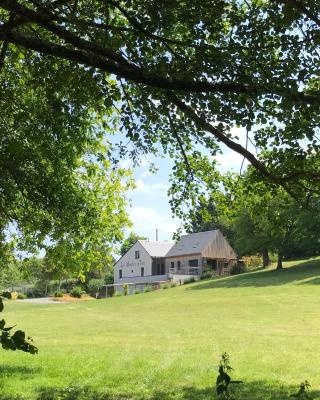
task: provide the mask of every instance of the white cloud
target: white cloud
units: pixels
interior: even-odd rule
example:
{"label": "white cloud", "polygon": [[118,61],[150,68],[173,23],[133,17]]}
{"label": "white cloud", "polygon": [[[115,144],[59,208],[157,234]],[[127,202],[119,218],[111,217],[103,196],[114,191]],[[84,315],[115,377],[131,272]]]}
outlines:
{"label": "white cloud", "polygon": [[[218,154],[214,157],[218,163],[220,167],[220,171],[223,172],[231,171],[236,172],[240,172],[241,166],[243,162],[243,166],[242,170],[245,170],[249,163],[245,158],[244,163],[243,156],[236,152],[230,149],[224,145],[221,145],[222,154]],[[233,140],[238,143],[242,146],[247,148],[250,152],[254,153],[257,151],[249,140],[247,144],[247,133],[246,129],[242,127],[241,128],[233,127],[230,130],[230,132],[233,136],[238,138]],[[250,138],[250,132],[249,135]]]}
{"label": "white cloud", "polygon": [[[223,172],[230,171],[239,172],[242,164],[243,158],[240,154],[235,152],[231,150],[227,150],[222,153],[223,154],[218,154],[214,157],[220,166],[221,167],[219,169]],[[244,160],[244,164],[243,168],[244,168],[249,164],[247,160]]]}
{"label": "white cloud", "polygon": [[135,181],[136,188],[133,190],[137,193],[149,193],[151,194],[155,192],[161,192],[166,193],[169,187],[169,185],[163,182],[160,182],[152,184],[144,183],[146,182],[141,179],[139,179]]}
{"label": "white cloud", "polygon": [[140,177],[143,178],[148,177],[152,175],[152,172],[148,170],[145,170],[144,172],[140,174]]}
{"label": "white cloud", "polygon": [[151,240],[155,240],[155,234],[156,228],[159,229],[159,240],[171,240],[174,232],[178,229],[179,225],[178,221],[173,219],[167,214],[162,215],[155,209],[151,207],[132,207],[129,211],[130,218],[133,224],[133,230],[138,233],[146,236]]}
{"label": "white cloud", "polygon": [[132,166],[132,160],[130,159],[121,159],[119,163],[119,167],[124,169],[131,168]]}

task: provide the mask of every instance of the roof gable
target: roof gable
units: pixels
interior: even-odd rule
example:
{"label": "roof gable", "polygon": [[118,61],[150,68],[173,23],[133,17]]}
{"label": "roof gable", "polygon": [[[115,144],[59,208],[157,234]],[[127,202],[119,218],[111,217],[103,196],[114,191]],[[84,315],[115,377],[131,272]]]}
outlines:
{"label": "roof gable", "polygon": [[237,258],[235,253],[227,241],[219,230],[212,230],[210,231],[201,232],[184,235],[181,238],[170,250],[167,255],[167,257],[172,257],[188,255],[195,254],[201,254],[202,256],[215,258]]}
{"label": "roof gable", "polygon": [[141,244],[151,257],[165,257],[170,250],[174,245],[173,243],[169,242],[153,241],[143,240],[139,240],[140,245]]}

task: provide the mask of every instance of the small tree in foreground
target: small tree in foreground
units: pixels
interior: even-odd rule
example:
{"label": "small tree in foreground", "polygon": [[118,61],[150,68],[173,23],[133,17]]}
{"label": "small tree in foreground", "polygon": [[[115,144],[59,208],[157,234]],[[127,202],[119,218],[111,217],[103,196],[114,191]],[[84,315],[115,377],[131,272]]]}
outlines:
{"label": "small tree in foreground", "polygon": [[216,385],[216,392],[219,398],[225,399],[228,400],[232,400],[233,398],[232,394],[230,393],[229,386],[231,384],[240,384],[244,382],[242,381],[237,381],[231,380],[230,374],[233,369],[230,364],[229,354],[228,356],[227,352],[223,353],[220,361],[219,370],[219,375],[217,376]]}
{"label": "small tree in foreground", "polygon": [[[11,332],[14,327],[15,326],[7,327],[4,318],[0,322],[0,342],[3,349],[8,350],[19,350],[33,354],[38,354],[38,348],[32,344],[31,345],[32,338],[28,337],[26,338],[25,332],[18,330],[13,333]],[[0,312],[2,312],[4,308],[3,301],[0,297]]]}

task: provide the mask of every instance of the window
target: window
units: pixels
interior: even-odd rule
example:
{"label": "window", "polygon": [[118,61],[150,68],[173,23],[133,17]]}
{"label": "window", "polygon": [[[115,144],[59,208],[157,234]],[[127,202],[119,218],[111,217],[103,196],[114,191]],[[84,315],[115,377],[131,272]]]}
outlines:
{"label": "window", "polygon": [[139,250],[136,250],[135,253],[135,259],[139,259],[140,258],[140,254]]}
{"label": "window", "polygon": [[123,278],[122,277],[122,271],[120,268],[119,273],[119,279]]}
{"label": "window", "polygon": [[199,268],[198,267],[198,259],[192,259],[194,260],[189,260],[189,267]]}
{"label": "window", "polygon": [[229,267],[229,262],[227,261],[224,262],[224,267],[225,269]]}
{"label": "window", "polygon": [[179,261],[177,261],[177,269],[180,270],[181,268],[181,262]]}
{"label": "window", "polygon": [[171,262],[171,269],[174,269],[174,262]]}
{"label": "window", "polygon": [[141,277],[145,276],[144,275],[144,267],[141,267]]}

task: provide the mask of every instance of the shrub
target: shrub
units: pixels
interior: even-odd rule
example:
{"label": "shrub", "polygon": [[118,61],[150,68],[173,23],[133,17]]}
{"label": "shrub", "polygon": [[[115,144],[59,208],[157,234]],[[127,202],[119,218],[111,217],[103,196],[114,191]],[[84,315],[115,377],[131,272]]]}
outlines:
{"label": "shrub", "polygon": [[242,381],[236,381],[231,379],[230,373],[231,373],[233,369],[230,365],[229,355],[225,352],[222,356],[218,370],[219,371],[219,375],[217,376],[216,383],[216,392],[219,398],[230,400],[234,398],[231,393],[229,389],[230,389],[230,384],[241,384],[244,382]]}
{"label": "shrub", "polygon": [[141,290],[137,289],[135,289],[133,293],[134,294],[140,294],[141,292]]}
{"label": "shrub", "polygon": [[233,265],[230,270],[230,274],[233,275],[241,274],[242,273],[246,272],[246,268],[245,264],[238,263],[234,265]]}
{"label": "shrub", "polygon": [[168,289],[169,288],[169,284],[163,284],[162,287],[162,289]]}
{"label": "shrub", "polygon": [[62,282],[61,283],[61,289],[65,289],[68,293],[69,292],[75,287],[79,285],[79,280],[77,279],[68,279]]}
{"label": "shrub", "polygon": [[73,288],[70,293],[71,296],[77,298],[81,298],[84,293],[83,289],[79,286],[77,286]]}
{"label": "shrub", "polygon": [[310,389],[311,386],[309,382],[307,380],[303,382],[301,382],[298,392],[294,394],[291,394],[290,397],[293,397],[299,399],[309,399]]}
{"label": "shrub", "polygon": [[191,278],[188,278],[184,280],[184,284],[187,284],[195,282],[195,278],[193,277],[189,277]]}
{"label": "shrub", "polygon": [[123,287],[123,292],[124,296],[127,296],[128,294],[128,284],[124,284]]}
{"label": "shrub", "polygon": [[122,293],[120,292],[114,292],[112,297],[121,297],[122,295]]}
{"label": "shrub", "polygon": [[27,292],[27,297],[30,298],[36,298],[43,297],[45,296],[44,292],[40,289],[35,287],[31,288],[29,288]]}
{"label": "shrub", "polygon": [[19,300],[23,299],[26,299],[28,297],[26,295],[22,293],[18,293],[17,295],[17,299],[21,299]]}
{"label": "shrub", "polygon": [[150,286],[146,286],[146,289],[145,287],[144,292],[150,292],[152,290]]}
{"label": "shrub", "polygon": [[1,293],[1,297],[2,297],[9,300],[13,298],[12,297],[11,292],[7,291],[5,291]]}
{"label": "shrub", "polygon": [[54,297],[59,298],[63,297],[64,293],[61,291],[57,291],[54,293]]}
{"label": "shrub", "polygon": [[241,258],[245,261],[244,262],[246,269],[250,270],[255,269],[262,266],[262,260],[261,256],[257,255],[252,256],[243,257]]}
{"label": "shrub", "polygon": [[104,285],[105,283],[103,279],[90,279],[88,283],[88,292],[91,296],[95,296]]}
{"label": "shrub", "polygon": [[200,276],[200,280],[211,279],[213,275],[212,272],[208,271],[203,272]]}
{"label": "shrub", "polygon": [[104,279],[104,283],[107,285],[115,283],[114,282],[114,276],[113,272],[109,272],[105,275]]}
{"label": "shrub", "polygon": [[173,281],[170,285],[171,288],[176,287],[176,283],[174,282]]}

